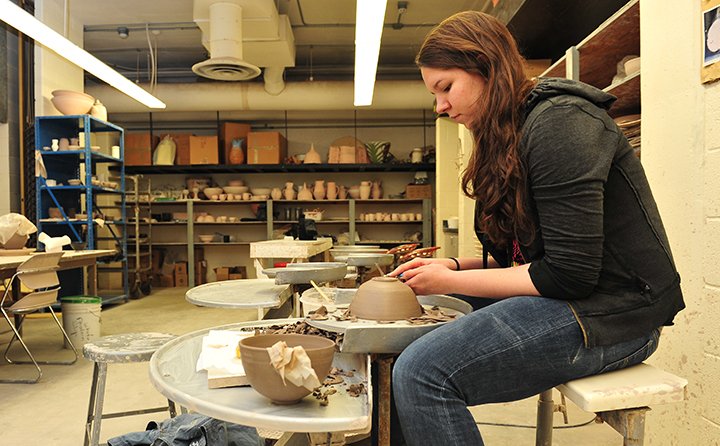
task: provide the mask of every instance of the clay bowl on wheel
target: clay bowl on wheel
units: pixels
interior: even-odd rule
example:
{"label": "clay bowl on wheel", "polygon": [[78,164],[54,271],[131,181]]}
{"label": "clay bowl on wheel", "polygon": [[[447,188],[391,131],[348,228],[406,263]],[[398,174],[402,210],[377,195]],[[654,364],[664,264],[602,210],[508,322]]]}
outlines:
{"label": "clay bowl on wheel", "polygon": [[360,286],[351,303],[349,309],[350,313],[358,318],[382,321],[401,320],[422,315],[423,310],[413,290],[395,277],[374,277]]}
{"label": "clay bowl on wheel", "polygon": [[294,385],[288,381],[284,383],[277,370],[272,366],[267,349],[280,341],[284,341],[288,347],[302,346],[310,359],[312,367],[321,383],[329,372],[332,364],[335,350],[335,344],[332,340],[319,336],[295,334],[265,334],[244,338],[239,343],[241,359],[248,381],[254,390],[266,397],[276,404],[294,404],[311,393],[311,390]]}

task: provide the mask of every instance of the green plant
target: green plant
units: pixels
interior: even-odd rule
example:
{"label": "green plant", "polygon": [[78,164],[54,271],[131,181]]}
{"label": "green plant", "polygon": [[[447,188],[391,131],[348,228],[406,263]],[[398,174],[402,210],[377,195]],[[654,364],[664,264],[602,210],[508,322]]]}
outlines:
{"label": "green plant", "polygon": [[368,154],[369,161],[374,164],[381,164],[387,162],[391,143],[387,141],[370,141],[365,144],[366,149]]}

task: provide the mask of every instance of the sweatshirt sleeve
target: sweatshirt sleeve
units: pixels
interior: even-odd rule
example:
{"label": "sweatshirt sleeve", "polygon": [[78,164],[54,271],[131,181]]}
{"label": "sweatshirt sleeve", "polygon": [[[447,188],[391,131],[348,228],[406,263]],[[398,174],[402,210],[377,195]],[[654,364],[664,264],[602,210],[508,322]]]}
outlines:
{"label": "sweatshirt sleeve", "polygon": [[543,296],[564,299],[580,299],[589,295],[595,287],[601,271],[603,251],[604,186],[619,138],[616,128],[610,127],[606,113],[589,103],[581,105],[576,104],[553,104],[526,125],[524,152],[528,170],[531,195],[537,214],[544,252],[540,259],[532,261],[529,272],[533,284]]}

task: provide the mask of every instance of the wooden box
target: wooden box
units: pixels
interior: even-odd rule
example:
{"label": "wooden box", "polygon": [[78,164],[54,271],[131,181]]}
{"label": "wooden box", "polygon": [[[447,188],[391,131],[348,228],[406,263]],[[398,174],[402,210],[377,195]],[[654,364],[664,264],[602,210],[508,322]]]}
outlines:
{"label": "wooden box", "polygon": [[191,136],[189,137],[190,149],[190,165],[216,165],[219,163],[218,148],[218,136]]}
{"label": "wooden box", "polygon": [[193,135],[189,134],[171,134],[171,136],[176,145],[175,165],[190,165],[190,137]]}
{"label": "wooden box", "polygon": [[426,184],[420,185],[411,184],[406,186],[406,191],[405,189],[407,199],[419,199],[432,198],[432,187],[430,184]]}
{"label": "wooden box", "polygon": [[248,132],[247,164],[281,164],[287,156],[287,141],[281,133],[277,132]]}
{"label": "wooden box", "polygon": [[230,164],[229,156],[232,145],[232,141],[235,139],[243,139],[244,141],[242,145],[244,153],[247,149],[247,142],[248,134],[251,129],[249,124],[236,123],[230,122],[225,122],[221,124],[220,144],[223,149],[222,151],[222,162],[225,164]]}

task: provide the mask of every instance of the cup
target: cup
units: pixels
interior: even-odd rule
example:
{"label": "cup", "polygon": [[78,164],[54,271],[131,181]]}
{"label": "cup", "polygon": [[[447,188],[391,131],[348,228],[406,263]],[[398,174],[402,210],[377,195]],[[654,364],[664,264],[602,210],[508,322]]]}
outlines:
{"label": "cup", "polygon": [[253,195],[249,192],[246,192],[242,194],[242,199],[246,201],[250,200],[252,196]]}

